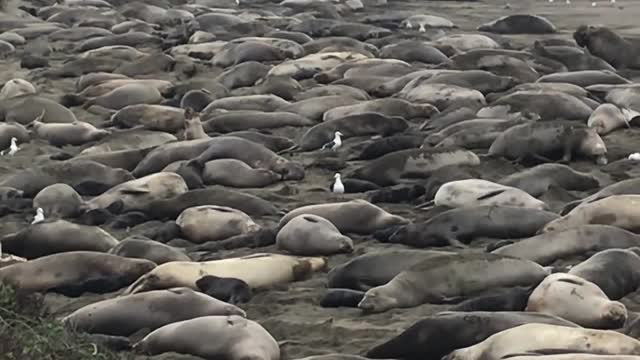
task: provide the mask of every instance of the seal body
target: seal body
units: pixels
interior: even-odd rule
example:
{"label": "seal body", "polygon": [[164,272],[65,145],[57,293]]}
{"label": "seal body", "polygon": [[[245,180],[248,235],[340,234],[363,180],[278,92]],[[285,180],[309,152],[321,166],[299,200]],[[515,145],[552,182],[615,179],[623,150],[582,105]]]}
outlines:
{"label": "seal body", "polygon": [[588,328],[605,329],[616,329],[622,327],[627,319],[627,309],[622,303],[609,300],[604,292],[595,284],[575,275],[556,273],[545,278],[532,293],[527,304],[526,311],[545,313],[558,316]]}
{"label": "seal body", "polygon": [[82,307],[64,318],[63,323],[78,331],[116,336],[129,336],[142,329],[148,329],[152,331],[168,324],[203,316],[224,315],[232,315],[245,316],[244,311],[234,306],[187,288],[171,288],[173,289],[151,291],[144,293],[104,300]]}
{"label": "seal body", "polygon": [[190,258],[181,250],[159,242],[147,239],[128,238],[121,241],[115,246],[110,249],[109,253],[116,255],[125,257],[147,259],[159,265],[165,263],[173,261],[190,261]]}
{"label": "seal body", "polygon": [[605,135],[619,128],[626,127],[630,119],[627,119],[625,115],[620,108],[615,105],[606,103],[608,104],[600,104],[594,111],[589,118],[587,124],[590,127],[595,128],[599,135]]}
{"label": "seal body", "polygon": [[637,209],[640,204],[640,195],[614,195],[603,199],[595,201],[573,209],[566,215],[547,224],[541,231],[545,232],[563,230],[590,224],[612,225],[635,232],[640,230],[640,211]]}
{"label": "seal body", "polygon": [[48,186],[41,190],[33,199],[33,208],[42,208],[47,217],[59,217],[61,218],[74,217],[80,214],[84,207],[84,201],[76,191],[69,185],[60,183]]}
{"label": "seal body", "polygon": [[609,249],[598,252],[586,260],[571,268],[569,274],[578,276],[597,285],[611,300],[617,300],[636,290],[640,285],[640,248],[636,247],[625,249]]}
{"label": "seal body", "polygon": [[268,169],[255,169],[243,162],[235,159],[218,159],[209,161],[205,164],[202,175],[202,179],[205,184],[212,185],[216,184],[241,188],[250,187],[263,187],[274,183],[280,180],[280,175]]}
{"label": "seal body", "polygon": [[[280,350],[278,344],[268,332],[256,322],[237,315],[231,316],[206,316],[169,324],[154,331],[133,346],[135,350],[151,355],[161,354],[167,352],[177,352],[197,356],[208,359],[221,358],[232,360],[240,360],[252,357],[267,360],[280,360]],[[206,344],[202,342],[202,338],[217,339],[213,344]]]}
{"label": "seal body", "polygon": [[329,221],[319,216],[311,214],[303,214],[294,218],[285,225],[278,233],[276,239],[276,244],[279,249],[287,251],[293,255],[310,256],[325,256],[345,252],[352,252],[354,245],[351,239],[341,234],[339,230]]}
{"label": "seal body", "polygon": [[222,240],[236,235],[258,231],[261,227],[253,221],[249,216],[241,211],[227,207],[208,205],[204,205],[186,209],[179,215],[176,221],[185,237],[192,242],[199,243]]}
{"label": "seal body", "polygon": [[442,205],[450,207],[466,207],[490,205],[493,206],[508,206],[519,207],[543,210],[548,208],[546,204],[523,191],[519,189],[494,183],[489,181],[478,179],[465,179],[446,183],[440,187],[434,198],[435,205]]}

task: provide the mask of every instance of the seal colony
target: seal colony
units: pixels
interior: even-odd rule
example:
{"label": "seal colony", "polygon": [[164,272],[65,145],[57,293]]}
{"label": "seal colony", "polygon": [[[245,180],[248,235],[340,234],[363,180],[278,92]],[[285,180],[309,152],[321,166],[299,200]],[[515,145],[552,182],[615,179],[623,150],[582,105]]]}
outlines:
{"label": "seal colony", "polygon": [[518,1],[506,7],[498,0],[441,2],[394,0],[140,0],[25,0],[5,6],[0,17],[0,285],[40,294],[53,316],[71,331],[87,333],[126,358],[260,360],[319,359],[490,360],[639,360],[640,192],[637,119],[640,115],[640,44],[633,36],[640,3],[606,4]]}

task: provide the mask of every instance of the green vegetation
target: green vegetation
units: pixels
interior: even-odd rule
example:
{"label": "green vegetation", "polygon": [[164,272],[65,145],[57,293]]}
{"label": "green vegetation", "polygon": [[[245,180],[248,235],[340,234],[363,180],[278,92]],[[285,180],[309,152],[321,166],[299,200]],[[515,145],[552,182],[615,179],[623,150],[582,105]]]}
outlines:
{"label": "green vegetation", "polygon": [[19,295],[11,288],[0,284],[0,359],[5,360],[94,360],[112,360],[121,359],[121,357],[91,343],[85,336],[72,333],[65,329],[61,323],[47,314],[41,296],[35,295]]}

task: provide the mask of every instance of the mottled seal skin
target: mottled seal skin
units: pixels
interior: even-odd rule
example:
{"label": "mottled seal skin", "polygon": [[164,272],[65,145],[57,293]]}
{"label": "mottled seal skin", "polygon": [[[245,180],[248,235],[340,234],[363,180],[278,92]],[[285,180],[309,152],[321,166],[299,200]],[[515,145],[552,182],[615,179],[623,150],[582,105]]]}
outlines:
{"label": "mottled seal skin", "polygon": [[129,336],[143,329],[154,330],[168,324],[202,316],[231,315],[245,316],[245,312],[234,306],[187,288],[172,288],[172,289],[152,291],[140,294],[103,300],[80,308],[62,319],[63,324],[76,331],[116,336]]}
{"label": "mottled seal skin", "polygon": [[365,291],[373,287],[383,285],[392,279],[398,274],[413,265],[435,256],[454,253],[442,251],[403,249],[397,249],[393,250],[377,251],[358,256],[344,263],[334,267],[329,271],[328,278],[328,288],[344,288],[361,291]]}
{"label": "mottled seal skin", "polygon": [[567,165],[559,164],[541,164],[536,166],[507,176],[499,180],[498,183],[518,188],[523,190],[535,197],[539,197],[548,191],[551,186],[556,186],[567,190],[578,191],[585,191],[598,188],[599,182],[596,178],[588,174],[576,171]]}
{"label": "mottled seal skin", "polygon": [[544,225],[560,217],[556,214],[541,210],[515,207],[499,206],[480,206],[468,208],[460,208],[446,211],[431,218],[425,222],[409,224],[401,227],[387,240],[392,243],[398,243],[418,247],[441,246],[453,245],[463,246],[459,243],[468,243],[477,237],[508,238],[521,238],[534,236]]}
{"label": "mottled seal skin", "polygon": [[3,251],[29,259],[33,259],[53,254],[74,251],[84,251],[107,252],[109,249],[118,244],[118,240],[105,231],[98,227],[75,224],[64,220],[55,220],[34,224],[16,233],[7,235],[0,239]]}
{"label": "mottled seal skin", "polygon": [[[450,353],[445,359],[452,360],[502,359],[514,354],[544,353],[547,349],[561,349],[565,353],[587,353],[607,355],[632,355],[640,352],[640,341],[614,331],[569,327],[562,325],[558,325],[535,323],[529,323],[524,325],[511,328],[491,336],[480,343],[464,348],[458,349]],[[547,336],[531,336],[531,334],[544,334]]]}
{"label": "mottled seal skin", "polygon": [[578,276],[597,285],[611,300],[617,300],[637,290],[640,285],[640,248],[635,247],[624,249],[610,249],[601,251],[595,254],[588,259],[571,268],[569,274]]}
{"label": "mottled seal skin", "polygon": [[526,311],[545,313],[558,316],[587,328],[604,329],[615,329],[620,328],[625,324],[628,315],[626,307],[620,302],[610,300],[602,290],[595,284],[572,274],[557,273],[548,276],[533,291],[528,301]]}
{"label": "mottled seal skin", "polygon": [[502,156],[514,160],[521,161],[529,157],[545,160],[545,156],[553,156],[558,153],[562,154],[563,161],[570,161],[576,155],[592,158],[599,164],[607,164],[606,156],[607,150],[606,145],[595,129],[589,128],[580,123],[569,121],[545,121],[523,124],[512,127],[498,136],[489,149],[489,156]]}
{"label": "mottled seal skin", "polygon": [[547,232],[530,238],[521,240],[513,244],[501,247],[493,251],[493,253],[532,260],[543,265],[550,264],[559,259],[568,258],[579,256],[584,258],[593,252],[614,248],[627,248],[640,246],[640,236],[615,226],[605,225],[582,225],[582,226],[562,231]]}
{"label": "mottled seal skin", "polygon": [[590,53],[603,59],[617,69],[630,68],[638,68],[639,63],[637,57],[638,51],[631,43],[609,28],[602,26],[580,25],[573,34],[573,38],[579,46],[587,48]]}
{"label": "mottled seal skin", "polygon": [[190,261],[190,258],[184,252],[179,249],[163,244],[159,242],[144,238],[132,238],[128,238],[121,241],[115,246],[111,248],[108,253],[124,257],[146,259],[158,264],[158,265],[173,261]]}
{"label": "mottled seal skin", "polygon": [[130,284],[144,274],[155,268],[156,264],[150,261],[141,259],[130,259],[104,253],[83,251],[72,251],[50,255],[26,262],[14,264],[0,269],[0,280],[16,287],[19,291],[30,292],[41,292],[54,291],[72,297],[80,296],[85,291],[96,293],[108,293],[119,289]]}
{"label": "mottled seal skin", "polygon": [[544,202],[537,199],[520,189],[495,183],[490,181],[479,179],[465,179],[452,181],[444,184],[439,188],[434,197],[434,204],[438,206],[447,206],[453,208],[462,207],[485,206],[489,205],[498,206],[506,206],[519,207],[542,210],[548,210],[548,206]]}
{"label": "mottled seal skin", "polygon": [[620,108],[614,104],[600,104],[588,119],[587,124],[590,127],[595,128],[599,135],[605,135],[619,128],[622,128],[628,126],[630,121]]}
{"label": "mottled seal skin", "polygon": [[154,218],[159,219],[174,219],[185,209],[191,207],[205,205],[212,205],[225,206],[237,209],[246,213],[251,216],[274,215],[278,213],[278,209],[270,202],[253,195],[228,189],[221,186],[210,186],[204,189],[197,189],[186,192],[170,199],[154,201],[149,204],[149,209],[147,213]]}
{"label": "mottled seal skin", "polygon": [[377,113],[360,113],[362,114],[349,115],[337,119],[325,121],[310,128],[302,137],[300,141],[300,148],[304,151],[309,151],[318,149],[332,140],[336,131],[340,131],[343,135],[345,139],[351,137],[370,135],[378,135],[385,136],[404,131],[408,128],[408,123],[402,117],[390,117]]}
{"label": "mottled seal skin", "polygon": [[42,123],[38,117],[28,126],[37,137],[47,140],[50,145],[61,147],[67,145],[78,146],[90,142],[100,140],[110,134],[111,131],[99,129],[87,122],[78,121],[71,123]]}
{"label": "mottled seal skin", "polygon": [[527,15],[513,15],[505,16],[486,24],[481,25],[476,29],[479,31],[489,32],[501,34],[547,34],[556,32],[556,28],[550,21],[543,17],[539,16],[525,14]]}
{"label": "mottled seal skin", "polygon": [[119,110],[111,117],[111,121],[118,126],[130,128],[136,127],[142,125],[144,129],[162,131],[174,133],[183,128],[185,120],[185,115],[183,110],[168,106],[145,104],[136,104],[127,106]]}
{"label": "mottled seal skin", "polygon": [[[155,330],[133,346],[135,352],[151,355],[155,355],[167,352],[178,352],[209,359],[218,358],[233,360],[239,360],[251,357],[255,357],[266,360],[280,360],[280,350],[277,342],[264,328],[254,321],[235,315],[233,316],[206,316],[170,324]],[[213,344],[206,345],[202,342],[202,338],[217,339]]]}
{"label": "mottled seal skin", "polygon": [[303,206],[290,211],[285,215],[281,219],[278,226],[281,229],[290,221],[299,215],[306,214],[316,215],[325,218],[335,225],[338,230],[343,233],[371,234],[377,230],[389,227],[408,223],[407,219],[392,214],[379,207],[361,199],[351,200],[352,201],[322,204]]}
{"label": "mottled seal skin", "polygon": [[0,183],[0,186],[7,186],[16,188],[24,192],[24,196],[29,197],[33,197],[40,191],[46,187],[58,183],[64,183],[69,185],[82,195],[97,195],[119,184],[133,179],[133,177],[128,171],[121,169],[114,169],[96,162],[88,160],[78,160],[76,161],[66,161],[53,163],[39,166],[19,171],[10,176]]}
{"label": "mottled seal skin", "polygon": [[207,275],[197,280],[196,283],[197,288],[202,292],[214,298],[232,304],[246,303],[251,299],[252,295],[251,289],[247,283],[239,279],[231,278],[225,278],[209,275]]}
{"label": "mottled seal skin", "polygon": [[217,76],[215,80],[230,90],[241,87],[251,86],[254,85],[257,80],[266,76],[271,67],[256,61],[248,61],[234,66],[226,70]]}
{"label": "mottled seal skin", "polygon": [[361,301],[365,293],[362,291],[353,290],[349,289],[337,289],[328,289],[327,292],[320,301],[320,306],[325,308],[334,307],[347,307],[356,308],[358,303]]}
{"label": "mottled seal skin", "polygon": [[260,226],[253,221],[250,216],[239,210],[227,207],[208,205],[186,208],[176,219],[176,223],[181,229],[182,234],[192,243],[203,243],[209,241],[217,241],[226,239],[233,236],[253,232],[259,230]]}
{"label": "mottled seal skin", "polygon": [[221,185],[242,188],[260,188],[275,183],[281,179],[280,175],[268,169],[254,169],[242,161],[234,159],[219,159],[208,161],[205,165],[202,174],[202,178],[205,184],[210,185]]}
{"label": "mottled seal skin", "polygon": [[480,311],[489,311],[493,312],[504,311],[525,311],[529,297],[534,288],[516,287],[503,289],[493,290],[488,294],[479,296],[462,302],[458,304],[451,309],[453,311],[467,312]]}
{"label": "mottled seal skin", "polygon": [[524,312],[490,312],[478,311],[476,312],[442,312],[428,317],[415,323],[399,335],[373,348],[366,353],[367,358],[382,359],[399,359],[418,360],[427,357],[431,359],[440,359],[454,350],[476,344],[499,332],[524,324],[533,323],[553,324],[571,327],[579,326],[558,317],[543,314]]}
{"label": "mottled seal skin", "polygon": [[548,232],[568,229],[590,224],[612,225],[634,232],[640,230],[640,212],[636,206],[640,206],[640,195],[614,195],[609,197],[579,206],[575,208],[562,217],[554,220],[543,227],[542,232]]}
{"label": "mottled seal skin", "polygon": [[487,289],[517,286],[532,286],[537,284],[548,275],[549,271],[541,266],[531,261],[491,254],[468,254],[442,255],[418,263],[403,271],[386,284],[368,290],[358,307],[367,313],[378,313],[397,308],[411,308],[427,303],[444,303],[453,299],[469,296]]}
{"label": "mottled seal skin", "polygon": [[319,216],[311,214],[304,214],[291,219],[278,233],[276,237],[276,245],[278,249],[286,251],[294,255],[309,256],[327,256],[340,253],[347,253],[353,251],[354,246],[353,242],[349,237],[342,235],[336,227],[329,221]]}
{"label": "mottled seal skin", "polygon": [[565,208],[561,211],[561,215],[565,215],[575,208],[579,206],[593,202],[614,195],[633,194],[640,195],[640,179],[633,178],[631,179],[623,180],[612,184],[605,187],[595,193],[580,200],[566,204]]}
{"label": "mottled seal skin", "polygon": [[454,165],[460,166],[465,165],[477,165],[481,162],[477,155],[470,151],[456,148],[440,148],[436,149],[411,149],[392,152],[382,156],[357,169],[351,174],[347,176],[373,182],[381,186],[388,186],[397,184],[408,178],[422,178],[427,177],[433,172],[445,166]]}
{"label": "mottled seal skin", "polygon": [[66,184],[55,184],[44,188],[33,198],[33,209],[42,208],[47,218],[61,218],[74,217],[80,214],[84,209],[84,201],[76,191],[70,186]]}
{"label": "mottled seal skin", "polygon": [[378,158],[384,155],[395,151],[418,148],[423,144],[424,137],[420,135],[409,135],[397,134],[399,135],[394,135],[375,140],[365,146],[361,152],[357,159],[362,160],[370,160]]}

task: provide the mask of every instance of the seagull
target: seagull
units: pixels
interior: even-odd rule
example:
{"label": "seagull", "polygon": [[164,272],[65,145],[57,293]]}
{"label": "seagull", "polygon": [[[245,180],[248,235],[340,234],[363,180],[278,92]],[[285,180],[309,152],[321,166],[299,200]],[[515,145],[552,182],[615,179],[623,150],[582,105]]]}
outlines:
{"label": "seagull", "polygon": [[636,153],[638,152],[634,153],[633,153],[628,156],[628,159],[631,160],[636,161],[640,161],[640,153]]}
{"label": "seagull", "polygon": [[322,150],[329,148],[333,149],[334,150],[338,149],[342,144],[341,136],[343,136],[343,135],[340,131],[336,131],[334,139],[330,142],[324,145],[323,144]]}
{"label": "seagull", "polygon": [[345,192],[345,188],[344,185],[341,180],[341,176],[339,172],[334,175],[335,181],[332,187],[332,192],[341,194]]}
{"label": "seagull", "polygon": [[[13,156],[19,149],[19,147],[17,145],[17,139],[16,137],[12,137],[11,140],[11,144],[9,148],[9,150],[7,154]],[[2,150],[4,151],[0,152],[0,155],[4,155],[6,150]]]}
{"label": "seagull", "polygon": [[37,208],[37,212],[31,224],[36,224],[45,220],[44,213],[43,209],[39,207]]}

